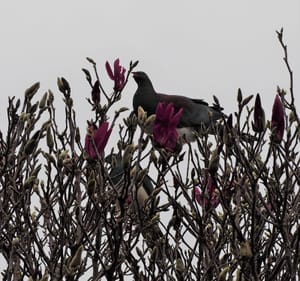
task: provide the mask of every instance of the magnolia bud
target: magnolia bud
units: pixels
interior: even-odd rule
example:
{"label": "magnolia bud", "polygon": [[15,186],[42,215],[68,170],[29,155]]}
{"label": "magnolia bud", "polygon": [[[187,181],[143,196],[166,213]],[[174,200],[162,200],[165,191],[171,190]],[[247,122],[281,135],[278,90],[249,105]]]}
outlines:
{"label": "magnolia bud", "polygon": [[38,82],[34,84],[25,91],[25,98],[29,100],[33,99],[32,98],[37,92],[40,87],[40,83]]}
{"label": "magnolia bud", "polygon": [[139,124],[140,124],[142,125],[145,121],[147,117],[147,114],[142,107],[143,106],[139,106],[138,109],[138,120]]}
{"label": "magnolia bud", "polygon": [[256,132],[260,132],[264,131],[265,125],[265,113],[263,109],[261,103],[260,96],[261,95],[257,94],[255,102],[254,111],[254,121],[252,124],[253,130]]}
{"label": "magnolia bud", "polygon": [[149,135],[153,133],[153,127],[156,117],[156,115],[154,114],[150,116],[146,119],[146,120],[144,124],[144,129],[145,133]]}
{"label": "magnolia bud", "polygon": [[77,250],[69,265],[69,269],[76,268],[80,266],[81,262],[81,258],[83,250],[83,246],[81,245]]}
{"label": "magnolia bud", "polygon": [[211,158],[209,162],[208,169],[209,171],[212,175],[216,173],[218,169],[219,163],[219,152],[217,147],[212,153]]}
{"label": "magnolia bud", "polygon": [[123,157],[123,168],[126,170],[130,167],[131,161],[135,148],[134,144],[129,144],[131,145],[128,145],[125,149]]}
{"label": "magnolia bud", "polygon": [[241,104],[243,98],[241,89],[239,87],[237,97],[238,104]]}
{"label": "magnolia bud", "polygon": [[63,77],[59,78],[58,76],[57,80],[57,84],[60,92],[62,92],[66,97],[66,95],[69,96],[71,91],[68,81],[64,78]]}
{"label": "magnolia bud", "polygon": [[251,258],[253,256],[251,248],[250,243],[249,241],[244,241],[246,242],[242,242],[240,248],[240,254],[242,257]]}
{"label": "magnolia bud", "polygon": [[92,95],[92,100],[96,105],[100,103],[100,84],[98,80],[97,80],[94,85],[92,89],[92,90],[91,97]]}
{"label": "magnolia bud", "polygon": [[253,95],[251,95],[247,97],[242,101],[242,106],[246,106],[250,101],[253,97]]}
{"label": "magnolia bud", "polygon": [[153,248],[151,254],[151,259],[152,259],[156,260],[157,252],[158,254],[157,246],[156,246],[154,247]]}
{"label": "magnolia bud", "polygon": [[40,130],[39,129],[27,143],[26,142],[25,148],[24,150],[26,155],[28,155],[32,154],[39,140],[38,139],[40,134]]}
{"label": "magnolia bud", "polygon": [[48,92],[49,94],[47,102],[47,106],[49,106],[53,103],[54,99],[54,95],[52,91],[49,89]]}
{"label": "magnolia bud", "polygon": [[82,69],[82,70],[85,74],[86,75],[86,79],[89,83],[90,85],[92,83],[92,79],[90,74],[88,70],[83,68]]}
{"label": "magnolia bud", "polygon": [[95,193],[96,187],[96,181],[95,179],[91,179],[88,183],[87,190],[88,194],[91,196]]}
{"label": "magnolia bud", "polygon": [[48,93],[46,92],[45,92],[42,98],[39,103],[39,107],[40,109],[44,109],[46,104],[47,98]]}
{"label": "magnolia bud", "polygon": [[48,127],[46,135],[46,139],[47,145],[48,146],[50,150],[52,150],[54,145],[53,138],[52,136],[50,127]]}
{"label": "magnolia bud", "polygon": [[96,65],[95,61],[91,58],[90,57],[86,57],[87,61],[95,66]]}
{"label": "magnolia bud", "polygon": [[177,258],[176,261],[176,271],[180,272],[178,273],[183,273],[185,271],[185,267],[182,260],[179,258]]}
{"label": "magnolia bud", "polygon": [[272,110],[271,128],[272,130],[272,140],[276,142],[280,143],[282,139],[284,134],[285,124],[285,116],[284,107],[280,98],[278,95],[276,95]]}

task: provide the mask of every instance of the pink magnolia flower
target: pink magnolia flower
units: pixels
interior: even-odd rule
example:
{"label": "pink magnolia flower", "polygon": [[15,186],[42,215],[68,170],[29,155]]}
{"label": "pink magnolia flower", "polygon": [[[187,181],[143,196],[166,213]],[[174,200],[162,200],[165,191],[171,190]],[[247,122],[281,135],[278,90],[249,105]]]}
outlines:
{"label": "pink magnolia flower", "polygon": [[200,190],[202,189],[198,186],[195,186],[194,189],[195,198],[198,204],[203,207],[208,208],[213,207],[211,208],[216,208],[219,204],[220,201],[219,198],[217,187],[217,185],[213,177],[209,174],[204,177],[203,181],[202,185],[203,183],[204,190]]}
{"label": "pink magnolia flower", "polygon": [[271,128],[274,133],[274,140],[279,142],[283,139],[285,124],[284,107],[280,98],[278,95],[276,95],[272,110]]}
{"label": "pink magnolia flower", "polygon": [[114,81],[114,90],[117,91],[121,91],[123,88],[125,84],[125,77],[126,69],[122,66],[120,64],[119,58],[117,58],[114,62],[114,71],[112,71],[112,69],[108,61],[106,61],[106,65],[105,63],[107,73],[110,78],[110,79]]}
{"label": "pink magnolia flower", "polygon": [[156,109],[156,117],[154,122],[153,131],[153,136],[155,141],[161,146],[170,151],[174,151],[176,148],[179,135],[176,128],[179,121],[181,117],[183,111],[182,107],[176,114],[174,111],[174,107],[172,103],[162,103],[160,102]]}
{"label": "pink magnolia flower", "polygon": [[[92,159],[96,159],[97,157],[97,152],[102,157],[103,157],[104,153],[104,149],[107,143],[112,130],[112,128],[108,129],[109,124],[107,123],[109,122],[103,122],[99,128],[97,128],[93,123],[89,128],[90,133],[87,134],[85,138],[85,150]],[[95,148],[95,146],[97,150],[96,152]]]}
{"label": "pink magnolia flower", "polygon": [[261,103],[260,96],[261,95],[257,94],[255,102],[254,111],[254,121],[252,124],[253,130],[256,132],[261,132],[264,130],[265,126],[265,115],[264,108],[263,110]]}

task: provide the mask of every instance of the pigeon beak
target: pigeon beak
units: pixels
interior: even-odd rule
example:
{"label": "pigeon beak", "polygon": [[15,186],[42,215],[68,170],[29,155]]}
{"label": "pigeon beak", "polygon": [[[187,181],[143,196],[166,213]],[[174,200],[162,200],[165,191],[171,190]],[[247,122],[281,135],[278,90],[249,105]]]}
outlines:
{"label": "pigeon beak", "polygon": [[138,75],[137,72],[132,72],[132,76],[135,81],[137,81],[137,79]]}

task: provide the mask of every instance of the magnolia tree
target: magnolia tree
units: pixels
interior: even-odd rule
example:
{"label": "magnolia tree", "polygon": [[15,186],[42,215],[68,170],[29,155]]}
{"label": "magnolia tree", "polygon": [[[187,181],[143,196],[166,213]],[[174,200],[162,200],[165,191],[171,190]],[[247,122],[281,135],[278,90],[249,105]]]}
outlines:
{"label": "magnolia tree", "polygon": [[[53,93],[49,91],[39,98],[37,93],[39,88],[38,83],[26,90],[24,101],[9,98],[7,132],[0,135],[0,234],[1,272],[3,280],[300,280],[300,194],[299,117],[296,110],[293,88],[293,75],[288,60],[282,30],[276,33],[284,52],[284,59],[290,78],[290,88],[287,92],[279,87],[274,95],[274,102],[271,116],[266,116],[258,93],[254,101],[251,96],[244,97],[241,90],[237,91],[237,111],[224,117],[219,127],[208,133],[205,129],[195,133],[195,142],[191,144],[178,137],[176,127],[182,112],[175,110],[172,104],[158,104],[156,115],[150,116],[140,107],[136,115],[121,108],[109,119],[112,106],[120,100],[130,74],[138,63],[130,63],[127,71],[116,59],[112,67],[107,61],[104,71],[114,83],[112,94],[108,94],[100,82],[95,61],[88,59],[94,72],[82,69],[91,88],[91,97],[87,100],[92,108],[84,143],[76,122],[70,86],[64,78],[58,78],[58,87],[63,96],[65,108],[65,117],[63,129],[57,122]],[[119,138],[113,145],[113,151],[104,150],[114,129],[119,132]],[[152,192],[139,201],[141,187],[148,187]]]}

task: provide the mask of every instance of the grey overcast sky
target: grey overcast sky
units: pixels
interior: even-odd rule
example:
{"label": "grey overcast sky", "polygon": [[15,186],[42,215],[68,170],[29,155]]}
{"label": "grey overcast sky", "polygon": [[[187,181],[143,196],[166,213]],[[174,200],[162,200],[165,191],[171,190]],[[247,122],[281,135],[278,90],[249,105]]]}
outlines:
{"label": "grey overcast sky", "polygon": [[[108,90],[112,85],[104,69],[104,62],[119,57],[123,65],[127,66],[130,60],[139,60],[138,69],[147,72],[151,78],[156,89],[162,92],[175,93],[204,99],[212,103],[212,93],[217,96],[228,114],[236,109],[236,98],[237,88],[241,87],[245,95],[260,93],[268,115],[278,86],[288,88],[288,75],[282,60],[283,53],[277,40],[275,31],[283,26],[285,40],[288,44],[290,61],[295,74],[295,92],[299,103],[298,93],[300,89],[300,0],[294,0],[254,0],[248,1],[244,0],[209,1],[199,0],[179,1],[175,0],[151,1],[134,0],[124,1],[84,1],[64,0],[41,1],[36,0],[16,1],[2,1],[0,13],[1,50],[0,55],[0,92],[2,129],[6,116],[7,96],[23,97],[24,90],[35,81],[41,81],[40,97],[49,87],[57,93],[57,100],[62,99],[56,88],[56,80],[58,76],[63,76],[70,82],[82,132],[84,132],[86,121],[92,116],[85,98],[90,95],[90,90],[81,71],[81,67],[90,67],[85,59],[88,55],[97,62],[101,79]],[[118,105],[131,107],[132,99],[136,86],[132,78]]]}

